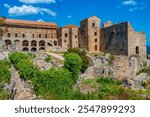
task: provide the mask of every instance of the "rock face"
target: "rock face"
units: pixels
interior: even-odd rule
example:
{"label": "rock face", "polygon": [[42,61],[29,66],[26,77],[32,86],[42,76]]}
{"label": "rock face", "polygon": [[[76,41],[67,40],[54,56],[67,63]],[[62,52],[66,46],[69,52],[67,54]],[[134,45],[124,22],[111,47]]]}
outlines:
{"label": "rock face", "polygon": [[11,72],[11,77],[10,84],[10,88],[12,88],[13,97],[11,98],[14,100],[33,100],[37,99],[36,95],[35,94],[32,86],[30,85],[25,81],[21,78],[20,77],[20,76],[14,67],[12,65]]}
{"label": "rock face", "polygon": [[94,61],[93,62],[94,65],[90,67],[86,70],[84,74],[81,74],[81,78],[84,79],[94,78],[101,77],[112,77],[113,75],[113,70],[111,66],[109,64],[109,58],[110,54],[106,54],[105,56],[98,56],[93,59],[90,59]]}
{"label": "rock face", "polygon": [[1,52],[0,55],[0,60],[3,60],[8,58],[8,56],[9,52]]}
{"label": "rock face", "polygon": [[133,88],[131,89],[140,90],[145,88],[142,86],[142,82],[147,82],[150,78],[150,76],[146,73],[142,73],[140,74],[133,79],[125,79],[122,85],[126,87]]}

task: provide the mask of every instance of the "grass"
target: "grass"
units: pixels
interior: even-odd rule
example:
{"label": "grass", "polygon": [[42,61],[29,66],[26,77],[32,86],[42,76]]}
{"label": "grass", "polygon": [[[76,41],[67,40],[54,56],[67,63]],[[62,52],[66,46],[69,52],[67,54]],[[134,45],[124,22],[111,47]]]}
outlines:
{"label": "grass", "polygon": [[[134,90],[121,86],[122,81],[115,80],[110,78],[99,78],[97,79],[91,79],[85,80],[82,84],[82,86],[87,85],[92,88],[94,88],[96,89],[92,92],[88,92],[88,94],[82,94],[84,95],[82,96],[78,96],[81,97],[85,97],[85,95],[87,95],[87,98],[89,94],[92,98],[92,99],[97,100],[145,100],[146,98],[146,97],[150,96],[150,91],[148,90]],[[79,95],[79,93],[77,94]]]}

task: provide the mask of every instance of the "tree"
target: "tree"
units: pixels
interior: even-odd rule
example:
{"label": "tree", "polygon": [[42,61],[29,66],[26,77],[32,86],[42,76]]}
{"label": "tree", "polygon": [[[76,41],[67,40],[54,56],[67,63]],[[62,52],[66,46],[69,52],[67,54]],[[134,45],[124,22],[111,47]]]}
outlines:
{"label": "tree", "polygon": [[79,55],[75,53],[69,53],[65,55],[64,68],[68,69],[71,73],[72,74],[72,78],[74,82],[74,84],[79,76],[80,71],[82,67],[82,61]]}

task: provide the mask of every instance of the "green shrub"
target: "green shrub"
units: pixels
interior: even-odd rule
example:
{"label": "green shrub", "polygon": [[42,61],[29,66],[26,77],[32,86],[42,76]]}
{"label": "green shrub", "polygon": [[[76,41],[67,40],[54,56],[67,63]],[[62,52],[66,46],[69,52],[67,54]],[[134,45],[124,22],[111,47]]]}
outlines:
{"label": "green shrub", "polygon": [[74,82],[74,84],[79,76],[80,70],[81,70],[82,62],[82,61],[79,55],[74,53],[69,53],[65,55],[64,68],[65,68],[71,72],[72,78]]}
{"label": "green shrub", "polygon": [[11,64],[9,60],[1,60],[0,63],[0,82],[4,82],[7,83],[5,82],[9,83],[10,81],[10,76],[11,76],[10,72],[10,68]]}
{"label": "green shrub", "polygon": [[70,49],[72,48],[68,49],[66,53],[63,54],[65,55],[69,53],[74,53],[78,54],[81,58],[82,60],[82,64],[81,71],[83,74],[90,65],[90,61],[88,57],[86,55],[86,51],[84,50],[82,50],[78,48],[76,48]]}
{"label": "green shrub", "polygon": [[52,59],[51,55],[48,55],[45,59],[45,60],[47,63],[51,61]]}
{"label": "green shrub", "polygon": [[54,97],[51,99],[70,99],[72,98],[73,90],[73,81],[72,81],[70,72],[64,69],[60,69],[58,70],[54,68],[51,69],[46,71],[40,71],[37,75],[33,82],[34,82],[35,88],[36,93],[39,95]]}

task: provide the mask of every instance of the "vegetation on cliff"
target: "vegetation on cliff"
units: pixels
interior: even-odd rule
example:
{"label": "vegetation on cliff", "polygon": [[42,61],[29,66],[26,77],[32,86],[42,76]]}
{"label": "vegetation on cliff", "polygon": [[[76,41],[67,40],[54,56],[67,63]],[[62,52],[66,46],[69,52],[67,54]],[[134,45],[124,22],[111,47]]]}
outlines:
{"label": "vegetation on cliff", "polygon": [[10,99],[11,93],[8,89],[4,89],[4,85],[5,83],[9,83],[10,81],[10,75],[11,77],[10,71],[10,67],[11,65],[9,60],[1,60],[0,63],[0,99]]}

